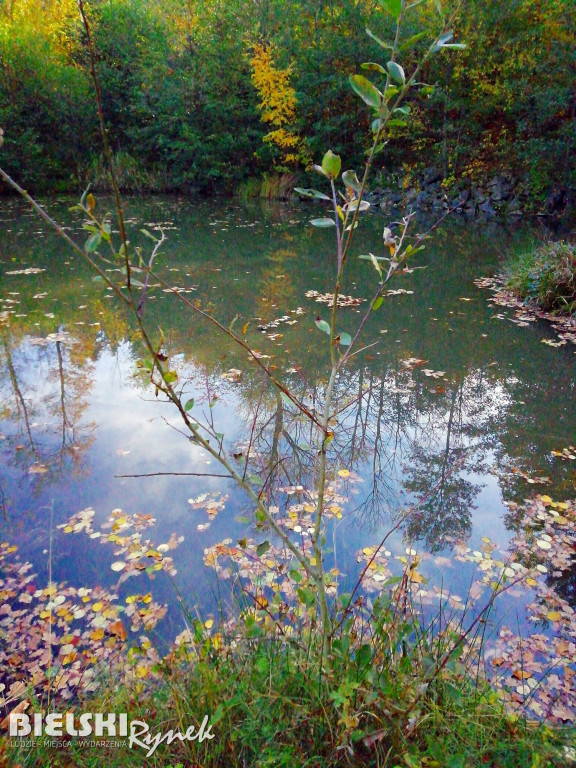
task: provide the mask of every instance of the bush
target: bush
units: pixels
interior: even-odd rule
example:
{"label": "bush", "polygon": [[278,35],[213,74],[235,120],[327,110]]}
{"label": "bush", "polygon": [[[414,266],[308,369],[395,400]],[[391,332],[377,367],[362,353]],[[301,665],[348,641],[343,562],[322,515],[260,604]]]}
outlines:
{"label": "bush", "polygon": [[512,256],[507,263],[506,274],[506,285],[520,297],[537,303],[542,309],[556,313],[572,314],[576,313],[576,246],[564,241],[536,245],[532,250]]}

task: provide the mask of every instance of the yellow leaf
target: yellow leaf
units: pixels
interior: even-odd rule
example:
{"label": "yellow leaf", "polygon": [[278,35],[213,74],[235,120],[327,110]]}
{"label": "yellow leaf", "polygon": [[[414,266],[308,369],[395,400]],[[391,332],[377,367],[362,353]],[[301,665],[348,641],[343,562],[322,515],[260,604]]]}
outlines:
{"label": "yellow leaf", "polygon": [[206,621],[205,620],[204,625],[207,629],[211,629],[214,623],[215,622],[211,619],[210,619]]}
{"label": "yellow leaf", "polygon": [[342,469],[338,470],[338,475],[343,478],[347,478],[350,474],[350,471],[347,469]]}
{"label": "yellow leaf", "polygon": [[562,619],[562,614],[558,611],[551,611],[547,613],[547,618],[553,622],[558,621]]}
{"label": "yellow leaf", "polygon": [[103,603],[101,602],[97,602],[92,606],[92,610],[95,612],[97,612],[101,611],[103,607]]}

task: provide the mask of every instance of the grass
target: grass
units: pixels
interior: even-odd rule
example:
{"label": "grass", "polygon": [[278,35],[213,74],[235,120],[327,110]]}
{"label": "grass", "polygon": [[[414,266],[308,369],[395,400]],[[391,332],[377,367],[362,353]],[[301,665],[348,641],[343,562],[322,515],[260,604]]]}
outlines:
{"label": "grass", "polygon": [[[170,180],[165,169],[161,168],[147,168],[137,159],[125,152],[120,151],[114,154],[114,164],[118,185],[120,190],[131,193],[144,192],[153,192],[158,193],[173,190],[174,186]],[[85,184],[90,183],[92,191],[107,192],[111,191],[111,186],[108,166],[104,156],[94,157],[90,166],[85,173]]]}
{"label": "grass", "polygon": [[549,312],[572,315],[576,312],[576,245],[563,241],[537,244],[529,250],[511,256],[506,265],[506,286],[521,298],[535,303],[542,309]]}
{"label": "grass", "polygon": [[297,175],[290,173],[284,173],[280,174],[265,174],[261,177],[251,177],[241,183],[236,191],[235,195],[245,201],[249,199],[280,200],[286,200],[292,198],[294,186],[297,184]]}
{"label": "grass", "polygon": [[77,766],[84,768],[113,765],[118,768],[189,766],[196,768],[333,768],[337,766],[425,768],[486,768],[556,768],[572,765],[569,745],[574,743],[575,731],[557,731],[507,715],[500,700],[487,684],[466,674],[462,661],[455,657],[427,686],[425,682],[436,642],[427,643],[415,626],[403,626],[391,646],[389,637],[377,637],[371,646],[346,643],[346,635],[334,642],[332,658],[321,657],[321,643],[304,634],[289,642],[273,636],[249,637],[253,630],[225,638],[219,633],[208,635],[199,623],[194,630],[195,641],[181,646],[158,669],[158,680],[144,691],[142,682],[118,683],[111,673],[100,694],[75,703],[76,712],[128,712],[128,720],[143,720],[154,734],[176,728],[184,733],[190,725],[199,726],[205,714],[210,715],[214,740],[164,743],[149,757],[143,748],[86,748],[72,744],[60,749],[42,746],[21,751],[5,743],[0,755],[0,764],[36,768]]}

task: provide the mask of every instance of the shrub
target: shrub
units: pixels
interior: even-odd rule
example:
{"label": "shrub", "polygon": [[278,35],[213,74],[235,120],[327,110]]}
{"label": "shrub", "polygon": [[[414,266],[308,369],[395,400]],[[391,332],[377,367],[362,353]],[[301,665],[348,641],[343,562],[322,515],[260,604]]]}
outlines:
{"label": "shrub", "polygon": [[573,314],[576,310],[576,246],[565,241],[543,243],[535,246],[532,250],[513,255],[508,261],[506,271],[506,285],[522,298],[536,302],[542,309],[558,313]]}

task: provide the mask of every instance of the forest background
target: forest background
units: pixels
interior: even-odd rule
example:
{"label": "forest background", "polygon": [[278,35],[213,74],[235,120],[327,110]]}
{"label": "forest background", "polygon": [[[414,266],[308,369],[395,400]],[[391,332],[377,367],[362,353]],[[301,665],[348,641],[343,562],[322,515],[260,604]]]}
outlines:
{"label": "forest background", "polygon": [[[288,173],[299,180],[312,160],[329,148],[359,166],[370,135],[368,110],[350,89],[347,75],[358,72],[361,62],[381,57],[380,41],[391,37],[393,20],[376,0],[294,0],[93,0],[88,7],[102,92],[104,115],[122,186],[126,191],[228,193],[248,190],[255,180]],[[409,99],[410,120],[395,120],[389,130],[393,139],[377,157],[375,185],[416,188],[426,169],[437,169],[446,190],[484,183],[498,173],[510,177],[536,210],[554,195],[570,201],[576,186],[576,21],[572,0],[505,0],[463,0],[452,42],[466,41],[466,49],[431,57],[421,79],[432,86]],[[75,0],[0,0],[0,121],[5,133],[3,164],[31,191],[76,191],[89,183],[103,187],[105,175],[87,47]],[[408,67],[421,56],[419,30],[427,27],[424,16],[436,14],[438,3],[422,3],[413,17],[414,29],[404,29],[402,57]],[[443,8],[448,15],[455,3],[451,0]]]}

